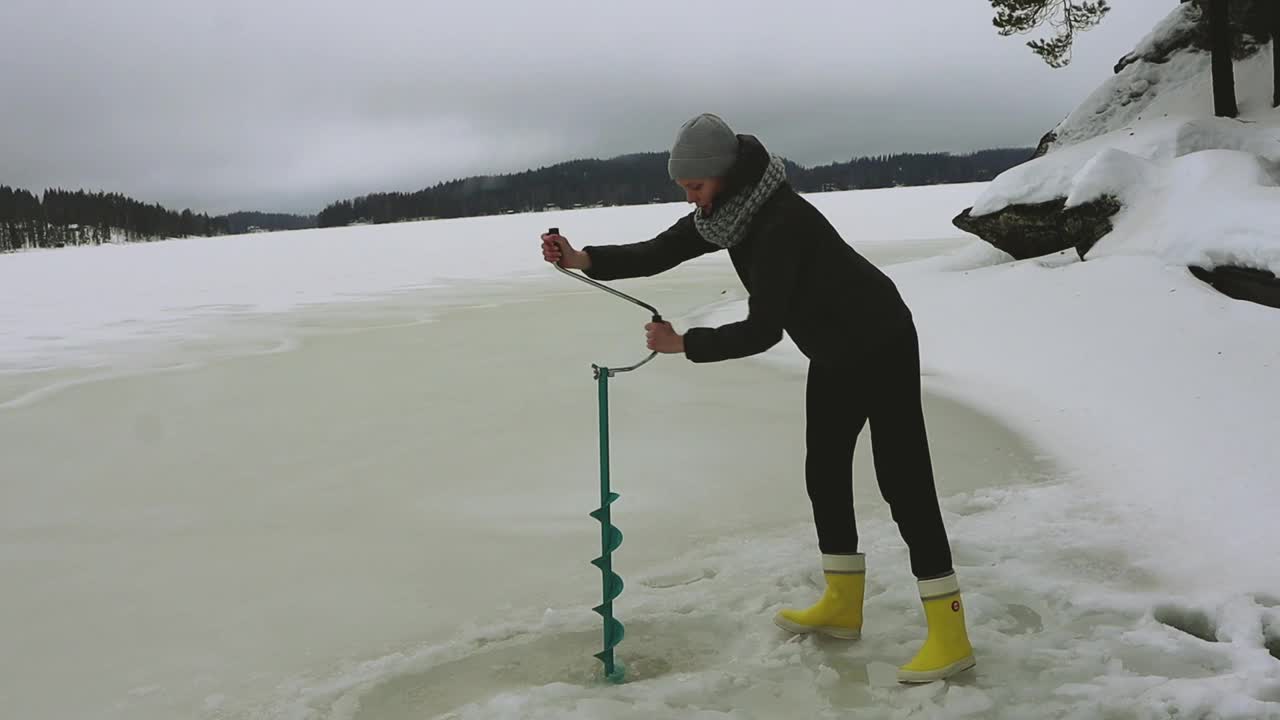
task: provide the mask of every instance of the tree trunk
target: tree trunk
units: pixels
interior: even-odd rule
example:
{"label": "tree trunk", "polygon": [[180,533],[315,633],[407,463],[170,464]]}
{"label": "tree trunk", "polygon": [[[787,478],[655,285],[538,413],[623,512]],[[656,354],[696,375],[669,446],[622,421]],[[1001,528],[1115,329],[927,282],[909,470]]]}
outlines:
{"label": "tree trunk", "polygon": [[1273,61],[1273,107],[1280,107],[1280,2],[1274,1],[1270,3],[1269,14],[1269,22]]}
{"label": "tree trunk", "polygon": [[1220,117],[1237,117],[1239,113],[1236,101],[1232,53],[1233,39],[1229,21],[1230,0],[1209,0],[1210,24],[1210,31],[1212,47],[1212,73],[1215,109],[1215,114]]}

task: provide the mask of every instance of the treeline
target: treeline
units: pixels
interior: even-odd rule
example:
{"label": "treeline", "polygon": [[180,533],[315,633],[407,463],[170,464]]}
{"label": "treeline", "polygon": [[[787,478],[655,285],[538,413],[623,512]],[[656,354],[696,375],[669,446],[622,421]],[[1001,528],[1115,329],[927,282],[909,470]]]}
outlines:
{"label": "treeline", "polygon": [[278,213],[248,212],[233,212],[219,218],[225,218],[227,227],[230,234],[242,234],[255,231],[270,231],[307,229],[316,227],[316,216],[312,215],[307,216]]}
{"label": "treeline", "polygon": [[844,163],[839,163],[807,169],[803,168],[793,174],[789,173],[793,185],[802,192],[865,189],[990,181],[1004,171],[1030,159],[1033,150],[1028,148],[986,150],[968,154],[957,155],[949,153],[901,154],[856,158]]}
{"label": "treeline", "polygon": [[[607,160],[578,160],[513,174],[477,177],[440,183],[432,187],[409,193],[378,193],[332,203],[318,214],[318,226],[329,227],[361,223],[382,223],[431,218],[450,218],[535,211],[549,209],[681,201],[682,192],[667,176],[667,153],[647,153],[622,156]],[[988,150],[962,155],[943,153],[885,155],[859,158],[809,169],[787,161],[788,177],[797,191],[811,192],[986,181],[1031,157],[1030,148]]]}
{"label": "treeline", "polygon": [[476,177],[439,183],[433,187],[409,193],[377,193],[331,204],[318,214],[318,224],[322,227],[347,225],[357,222],[385,223],[424,218],[451,218],[537,210],[552,206],[567,208],[591,205],[625,205],[672,201],[680,198],[679,190],[666,175],[667,153],[642,153],[622,156],[608,160],[576,160],[513,174]]}
{"label": "treeline", "polygon": [[227,233],[225,220],[186,210],[176,213],[157,204],[145,204],[116,193],[48,190],[40,197],[26,190],[0,186],[0,252],[29,248],[45,248],[119,241],[140,241],[194,235],[214,235]]}
{"label": "treeline", "polygon": [[315,217],[247,212],[213,217],[187,209],[180,212],[167,209],[158,204],[146,204],[116,193],[48,189],[40,196],[26,190],[0,186],[0,252],[28,249],[97,244],[109,242],[134,242],[193,236],[211,236],[242,233],[257,229],[266,230],[297,229],[315,226]]}
{"label": "treeline", "polygon": [[[449,218],[536,211],[545,209],[644,204],[681,201],[683,192],[667,177],[667,153],[642,153],[605,160],[578,160],[508,175],[476,177],[446,182],[412,193],[378,193],[330,204],[317,217],[246,211],[217,216],[185,210],[178,212],[113,193],[49,189],[41,195],[0,185],[0,252],[110,242],[133,242],[192,236],[211,236],[259,231],[341,226],[356,223],[384,223],[427,218]],[[803,192],[859,189],[985,181],[1031,157],[1031,149],[994,149],[963,155],[943,153],[883,155],[810,168],[787,162],[788,176],[794,187]]]}

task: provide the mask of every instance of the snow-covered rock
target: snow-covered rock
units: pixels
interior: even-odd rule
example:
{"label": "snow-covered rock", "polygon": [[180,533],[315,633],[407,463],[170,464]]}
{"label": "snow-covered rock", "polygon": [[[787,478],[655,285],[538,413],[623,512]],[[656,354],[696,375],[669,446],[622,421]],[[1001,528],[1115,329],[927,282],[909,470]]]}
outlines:
{"label": "snow-covered rock", "polygon": [[953,220],[953,224],[988,241],[997,248],[1020,260],[1052,254],[1074,246],[1086,252],[1098,239],[1112,232],[1113,226],[1110,218],[1120,210],[1120,203],[1113,197],[1104,197],[1069,207],[1066,199],[1051,200],[1044,202],[1013,205],[993,214],[977,217],[971,215],[971,209],[967,209]]}
{"label": "snow-covered rock", "polygon": [[[1180,5],[1119,63],[1116,73],[1055,128],[1042,147],[1043,154],[1000,175],[953,223],[1020,259],[1075,249],[1081,258],[1121,254],[1147,254],[1221,278],[1242,277],[1251,283],[1274,283],[1280,267],[1280,111],[1272,106],[1274,82],[1272,49],[1260,53],[1256,27],[1260,4],[1241,1],[1235,22],[1243,38],[1235,70],[1240,119],[1214,118],[1212,76],[1199,5],[1190,2]],[[1280,304],[1280,282],[1275,283],[1275,301]]]}

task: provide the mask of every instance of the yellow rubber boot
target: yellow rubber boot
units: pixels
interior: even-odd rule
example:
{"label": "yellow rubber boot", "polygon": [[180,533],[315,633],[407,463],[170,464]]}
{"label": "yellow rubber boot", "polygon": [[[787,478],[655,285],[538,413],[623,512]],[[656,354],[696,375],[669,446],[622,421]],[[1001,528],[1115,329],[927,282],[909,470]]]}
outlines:
{"label": "yellow rubber boot", "polygon": [[925,683],[949,677],[974,666],[976,662],[967,633],[957,578],[954,573],[945,577],[918,582],[928,628],[928,635],[923,646],[914,658],[898,670],[898,681],[904,683]]}
{"label": "yellow rubber boot", "polygon": [[844,555],[823,555],[823,569],[826,582],[826,588],[822,597],[816,604],[804,610],[784,609],[775,614],[774,622],[780,627],[796,634],[819,633],[841,639],[855,640],[861,637],[862,613],[865,588],[865,556],[861,554]]}

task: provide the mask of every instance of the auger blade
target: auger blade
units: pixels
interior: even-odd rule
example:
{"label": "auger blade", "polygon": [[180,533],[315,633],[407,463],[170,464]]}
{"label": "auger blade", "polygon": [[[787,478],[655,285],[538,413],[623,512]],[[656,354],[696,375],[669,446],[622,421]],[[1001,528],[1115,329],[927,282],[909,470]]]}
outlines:
{"label": "auger blade", "polygon": [[623,535],[620,529],[615,526],[608,526],[606,529],[606,542],[604,552],[611,553],[619,548],[623,541]]}
{"label": "auger blade", "polygon": [[[621,577],[617,574],[608,570],[602,587],[603,597],[602,604],[592,609],[603,614],[600,610],[607,608],[611,609],[610,603],[620,595],[624,588],[624,583]],[[598,564],[594,560],[592,564]]]}
{"label": "auger blade", "polygon": [[622,641],[625,635],[625,628],[621,622],[613,618],[608,618],[605,623],[605,650],[595,656],[599,658],[606,654],[612,654],[612,649]]}

